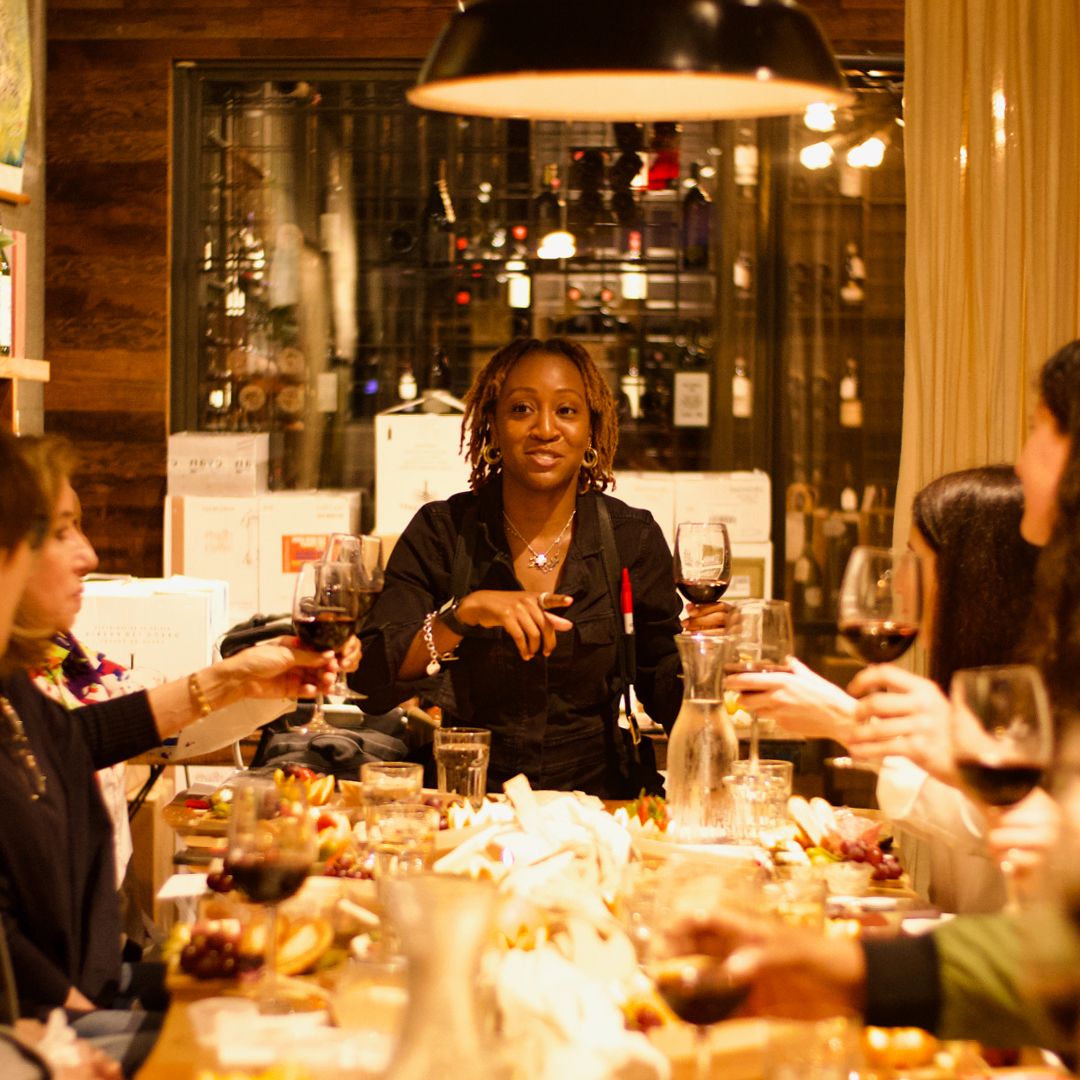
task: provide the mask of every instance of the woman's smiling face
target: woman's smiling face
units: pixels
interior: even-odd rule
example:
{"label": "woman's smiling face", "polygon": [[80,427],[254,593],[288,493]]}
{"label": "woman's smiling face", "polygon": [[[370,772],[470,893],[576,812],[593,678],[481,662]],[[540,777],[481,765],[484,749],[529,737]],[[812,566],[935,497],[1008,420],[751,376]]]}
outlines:
{"label": "woman's smiling face", "polygon": [[591,421],[584,381],[576,365],[565,357],[550,353],[534,353],[519,360],[507,374],[496,403],[494,419],[495,441],[501,451],[504,482],[531,491],[559,491],[570,485],[576,489],[583,456],[591,441]]}

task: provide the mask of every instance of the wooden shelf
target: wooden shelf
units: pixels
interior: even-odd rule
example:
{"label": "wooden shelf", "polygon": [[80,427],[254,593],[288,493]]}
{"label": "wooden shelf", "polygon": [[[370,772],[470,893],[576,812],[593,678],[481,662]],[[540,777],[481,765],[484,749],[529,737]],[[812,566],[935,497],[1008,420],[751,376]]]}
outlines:
{"label": "wooden shelf", "polygon": [[48,382],[50,378],[50,365],[47,361],[24,358],[0,357],[0,379],[23,379],[29,381]]}

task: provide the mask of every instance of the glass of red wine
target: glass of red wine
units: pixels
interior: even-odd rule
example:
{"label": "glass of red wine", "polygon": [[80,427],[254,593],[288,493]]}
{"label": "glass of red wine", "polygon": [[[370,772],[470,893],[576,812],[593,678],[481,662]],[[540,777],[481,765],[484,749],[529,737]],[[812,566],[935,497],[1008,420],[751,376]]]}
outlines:
{"label": "glass of red wine", "polygon": [[921,620],[922,606],[921,570],[918,556],[910,550],[858,546],[853,549],[844,572],[839,595],[838,625],[840,634],[855,654],[868,664],[893,662],[915,642]]}
{"label": "glass of red wine", "polygon": [[[1009,807],[1021,801],[1039,785],[1051,762],[1053,742],[1051,714],[1047,694],[1039,670],[1027,664],[958,670],[953,675],[950,692],[952,703],[952,742],[955,767],[965,789],[976,800],[993,807]],[[1001,861],[1010,909],[1018,906],[1014,868],[1008,855]]]}
{"label": "glass of red wine", "polygon": [[[353,562],[324,561],[303,564],[298,574],[294,592],[293,613],[293,627],[302,644],[307,648],[318,652],[333,650],[339,653],[355,630],[360,608],[360,582]],[[332,730],[326,721],[323,709],[323,694],[318,693],[315,708],[307,727],[308,732]]]}
{"label": "glass of red wine", "polygon": [[250,902],[265,905],[267,918],[263,974],[256,991],[260,1011],[266,1013],[286,1013],[296,1010],[297,1001],[286,993],[277,972],[278,904],[300,890],[316,855],[314,830],[302,783],[287,783],[280,786],[269,776],[243,775],[234,781],[224,870],[231,878],[233,884]]}
{"label": "glass of red wine", "polygon": [[[375,536],[335,533],[330,536],[324,556],[325,562],[346,562],[352,564],[356,573],[359,604],[359,612],[355,629],[358,633],[384,585],[384,571],[381,539]],[[355,700],[364,700],[367,696],[354,690],[348,685],[344,673],[339,673],[335,685],[329,692],[329,696]]]}
{"label": "glass of red wine", "polygon": [[721,598],[729,585],[731,574],[731,548],[727,529],[723,522],[682,522],[677,525],[673,563],[674,576],[678,590],[690,604],[713,604]]}
{"label": "glass of red wine", "polygon": [[760,906],[760,896],[747,872],[745,864],[720,859],[688,856],[665,860],[652,904],[638,910],[638,915],[654,923],[638,943],[645,951],[645,967],[662,999],[680,1019],[695,1026],[696,1080],[707,1080],[712,1074],[710,1032],[713,1025],[729,1017],[749,995],[749,982],[728,970],[726,955],[716,949],[717,942],[728,940],[734,945],[736,935],[717,932],[726,918],[744,916]]}

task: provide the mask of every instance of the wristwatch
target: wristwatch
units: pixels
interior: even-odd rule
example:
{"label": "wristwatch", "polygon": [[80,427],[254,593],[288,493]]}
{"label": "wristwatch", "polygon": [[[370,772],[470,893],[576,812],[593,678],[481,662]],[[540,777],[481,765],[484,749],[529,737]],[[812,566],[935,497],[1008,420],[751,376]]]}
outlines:
{"label": "wristwatch", "polygon": [[470,636],[471,632],[476,631],[476,627],[468,626],[460,621],[456,614],[460,601],[456,598],[450,598],[439,610],[437,614],[444,626],[453,633],[463,637]]}

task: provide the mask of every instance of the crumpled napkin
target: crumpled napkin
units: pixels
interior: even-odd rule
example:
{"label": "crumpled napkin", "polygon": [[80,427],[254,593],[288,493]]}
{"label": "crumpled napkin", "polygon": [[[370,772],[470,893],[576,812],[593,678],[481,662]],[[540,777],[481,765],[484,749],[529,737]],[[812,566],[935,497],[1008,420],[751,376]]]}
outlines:
{"label": "crumpled napkin", "polygon": [[502,1014],[504,1033],[527,1080],[653,1080],[670,1080],[671,1070],[667,1058],[640,1033],[627,1031],[621,1010],[604,984],[583,976],[581,968],[564,958],[553,946],[546,946],[529,951],[513,950],[505,955],[496,977],[496,994]]}
{"label": "crumpled napkin", "polygon": [[50,1011],[44,1027],[44,1034],[34,1048],[49,1064],[54,1069],[80,1065],[81,1058],[74,1029],[68,1024],[66,1014],[62,1009],[57,1008]]}

